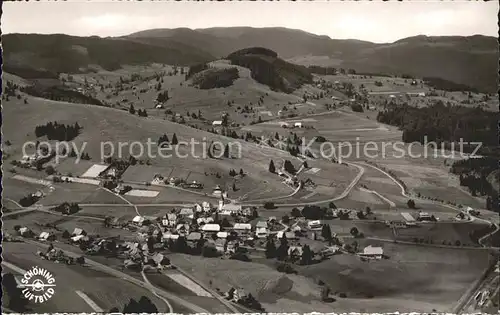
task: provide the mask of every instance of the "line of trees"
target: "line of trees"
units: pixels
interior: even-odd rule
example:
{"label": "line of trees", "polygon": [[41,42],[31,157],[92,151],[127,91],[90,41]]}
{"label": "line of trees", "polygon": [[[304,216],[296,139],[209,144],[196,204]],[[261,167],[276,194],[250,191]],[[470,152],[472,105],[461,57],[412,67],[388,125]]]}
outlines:
{"label": "line of trees", "polygon": [[63,101],[72,103],[87,104],[102,106],[106,106],[101,101],[89,95],[81,93],[77,91],[73,90],[60,86],[43,87],[39,85],[33,85],[31,86],[21,87],[20,90],[25,93],[33,96],[52,100],[57,101]]}
{"label": "line of trees", "polygon": [[195,74],[207,69],[208,69],[208,65],[204,63],[199,63],[201,64],[196,64],[190,67],[187,74],[186,75],[185,79],[187,80]]}
{"label": "line of trees", "polygon": [[498,182],[498,175],[497,171],[498,165],[498,159],[493,157],[483,157],[481,158],[473,158],[457,161],[453,163],[450,169],[450,172],[459,176],[460,185],[467,187],[473,196],[487,196],[486,203],[487,210],[500,211],[498,193],[497,189],[493,185],[496,176]]}
{"label": "line of trees", "polygon": [[498,146],[498,138],[496,133],[498,120],[500,116],[491,112],[486,111],[478,107],[474,108],[459,106],[444,105],[442,101],[438,101],[431,106],[420,108],[408,106],[400,107],[394,107],[384,111],[379,112],[377,116],[377,121],[383,123],[400,127],[403,131],[402,141],[407,142],[416,142],[424,143],[424,136],[427,136],[427,141],[446,142],[458,142],[461,138],[465,142],[482,142],[484,146]]}
{"label": "line of trees", "polygon": [[46,136],[50,140],[66,141],[70,141],[76,138],[79,134],[82,128],[77,122],[73,125],[69,125],[61,124],[56,121],[53,122],[49,122],[44,125],[39,125],[35,127],[35,135],[38,139],[38,137]]}
{"label": "line of trees", "polygon": [[76,213],[81,210],[81,209],[78,204],[79,203],[73,203],[63,202],[63,203],[53,208],[53,210],[57,212],[61,212],[63,214],[68,214],[68,215]]}
{"label": "line of trees", "polygon": [[472,87],[462,84],[457,83],[440,78],[432,77],[424,77],[423,80],[424,81],[426,85],[430,86],[438,90],[451,91],[461,91],[470,93],[471,92],[476,93],[480,92],[478,90]]}
{"label": "line of trees", "polygon": [[148,117],[147,111],[144,109],[142,109],[136,110],[132,103],[129,108],[129,113],[133,115],[138,114],[138,116],[143,117]]}
{"label": "line of trees", "polygon": [[167,134],[160,136],[157,142],[160,147],[164,146],[164,145],[169,143],[172,145],[176,145],[178,144],[178,140],[176,134],[174,133],[172,137],[171,142],[169,139],[167,135]]}
{"label": "line of trees", "polygon": [[220,69],[212,69],[192,78],[193,85],[201,89],[206,89],[221,88],[231,86],[235,80],[239,78],[239,73],[238,69],[233,67],[234,68]]}
{"label": "line of trees", "polygon": [[3,297],[2,301],[2,305],[6,307],[15,312],[24,313],[30,310],[28,307],[29,302],[24,296],[21,289],[18,286],[15,277],[12,273],[7,273],[2,276]]}
{"label": "line of trees", "polygon": [[168,91],[166,91],[158,93],[156,100],[161,103],[163,103],[167,101],[168,101],[169,97]]}

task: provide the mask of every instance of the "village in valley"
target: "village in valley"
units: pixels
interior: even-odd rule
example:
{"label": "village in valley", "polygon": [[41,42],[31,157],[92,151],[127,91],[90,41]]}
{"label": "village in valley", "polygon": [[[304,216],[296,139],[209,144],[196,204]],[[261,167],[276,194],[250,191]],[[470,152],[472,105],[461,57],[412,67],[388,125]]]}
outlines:
{"label": "village in valley", "polygon": [[[344,64],[334,64],[331,57],[300,53],[292,57],[284,50],[258,40],[233,43],[242,31],[250,38],[257,29],[226,28],[201,30],[164,30],[165,45],[160,30],[142,31],[116,40],[98,37],[72,37],[68,35],[5,34],[2,98],[3,130],[3,238],[4,300],[2,312],[244,313],[267,312],[387,312],[392,310],[430,312],[491,312],[498,308],[500,236],[498,214],[498,144],[491,134],[497,127],[498,96],[491,89],[403,71],[365,71],[362,61],[353,62],[346,47]],[[19,285],[22,273],[34,266],[45,268],[56,277],[55,294],[44,304],[35,304],[23,298]],[[227,44],[227,52],[207,56],[205,51],[169,39],[186,36],[209,36]],[[294,30],[269,28],[258,34],[281,38]],[[30,62],[17,62],[29,55],[55,55],[50,63],[41,57]],[[116,52],[117,65],[107,57],[97,57],[101,48]],[[454,146],[460,137],[466,140],[465,155]],[[313,42],[327,39],[300,31]],[[476,152],[471,143],[480,140],[484,146]],[[380,144],[369,152],[355,149]],[[421,156],[398,156],[404,150]],[[62,60],[56,56],[67,53],[74,57]],[[125,50],[120,44],[123,40],[132,48]],[[430,151],[427,137],[436,144]],[[59,45],[46,49],[45,42]],[[408,45],[423,38],[408,39]],[[165,158],[161,149],[171,154]]]}

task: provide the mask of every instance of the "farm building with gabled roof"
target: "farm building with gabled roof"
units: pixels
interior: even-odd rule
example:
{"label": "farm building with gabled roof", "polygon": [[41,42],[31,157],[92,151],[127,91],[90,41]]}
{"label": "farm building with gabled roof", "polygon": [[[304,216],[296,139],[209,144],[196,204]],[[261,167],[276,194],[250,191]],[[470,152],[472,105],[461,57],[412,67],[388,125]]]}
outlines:
{"label": "farm building with gabled roof", "polygon": [[202,231],[207,232],[220,232],[221,229],[219,224],[215,224],[209,223],[210,224],[205,224],[201,229]]}

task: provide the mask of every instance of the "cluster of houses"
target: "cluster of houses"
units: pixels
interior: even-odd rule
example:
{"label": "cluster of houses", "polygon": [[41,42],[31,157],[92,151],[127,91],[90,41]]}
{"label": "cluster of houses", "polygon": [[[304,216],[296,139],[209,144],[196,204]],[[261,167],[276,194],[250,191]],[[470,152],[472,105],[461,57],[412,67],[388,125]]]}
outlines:
{"label": "cluster of houses", "polygon": [[124,267],[130,269],[140,269],[138,270],[154,269],[161,270],[167,268],[172,268],[170,261],[165,255],[159,252],[151,252],[146,244],[142,244],[142,245],[138,242],[126,242],[117,246],[121,252],[124,259]]}
{"label": "cluster of houses", "polygon": [[163,176],[160,174],[155,174],[151,183],[153,185],[161,185],[165,184],[175,186],[181,186],[182,188],[197,189],[203,189],[204,185],[203,184],[196,181],[193,181],[188,183],[186,182],[182,179],[174,177],[168,178],[168,179]]}
{"label": "cluster of houses", "polygon": [[293,123],[281,122],[280,125],[283,128],[301,128],[305,127],[303,123],[304,122],[295,122]]}
{"label": "cluster of houses", "polygon": [[44,259],[60,263],[72,264],[74,263],[74,259],[72,257],[65,255],[63,251],[61,250],[56,250],[55,248],[49,247],[49,248],[45,253],[40,251],[37,252],[38,255]]}
{"label": "cluster of houses", "polygon": [[[119,227],[135,231],[135,236],[128,241],[111,238],[102,238],[90,236],[81,228],[75,228],[72,233],[65,231],[62,237],[72,244],[78,246],[88,254],[100,254],[110,252],[124,259],[124,267],[141,270],[145,268],[162,268],[171,266],[167,257],[159,252],[166,248],[177,248],[181,242],[186,253],[200,253],[200,249],[210,248],[212,252],[220,256],[231,258],[240,253],[239,249],[245,249],[254,248],[257,242],[262,246],[270,237],[280,240],[285,239],[289,240],[288,256],[299,261],[304,249],[300,243],[301,237],[306,237],[316,240],[316,235],[320,233],[323,226],[321,220],[310,220],[300,219],[287,226],[274,217],[260,220],[256,220],[258,216],[255,208],[243,207],[237,204],[227,203],[222,198],[216,206],[206,202],[198,203],[192,206],[172,210],[161,217],[154,217],[137,215],[128,222],[120,224],[117,219],[109,218],[105,219],[105,227]],[[379,259],[383,257],[383,248],[369,246],[362,252],[356,254],[363,259]],[[347,251],[343,246],[330,244],[315,253],[325,257]],[[36,238],[40,241],[49,242],[56,240],[55,233],[44,231]],[[23,237],[36,237],[27,227],[17,227],[16,232]]]}
{"label": "cluster of houses", "polygon": [[[304,236],[313,240],[317,240],[317,235],[321,233],[323,225],[320,220],[299,220],[289,226],[284,225],[278,221],[276,217],[270,217],[265,220],[250,222],[257,217],[255,209],[242,207],[241,205],[226,203],[221,199],[217,207],[212,207],[211,203],[205,202],[173,211],[158,218],[142,216],[135,216],[129,226],[135,226],[146,239],[149,234],[157,241],[157,246],[161,247],[170,242],[176,242],[182,237],[190,248],[194,249],[202,242],[207,246],[213,247],[216,252],[223,255],[235,254],[237,248],[243,246],[253,247],[256,242],[265,242],[270,235],[279,240],[285,238],[290,241],[288,253],[290,257],[294,256],[301,257],[303,248],[299,243],[300,238]],[[381,258],[383,254],[382,248],[368,248],[363,252],[357,254],[363,258]],[[333,255],[344,250],[344,248],[331,244],[325,247],[319,252],[323,256]]]}
{"label": "cluster of houses", "polygon": [[16,162],[21,166],[26,167],[30,167],[36,164],[37,161],[40,160],[41,157],[36,153],[35,154],[29,155],[23,155],[23,157],[18,161]]}
{"label": "cluster of houses", "polygon": [[[51,242],[56,240],[56,236],[55,233],[48,231],[43,231],[38,235],[37,235],[27,227],[17,227],[16,230],[17,234],[25,238],[35,238],[39,241],[46,242]],[[80,228],[75,228],[73,233],[66,235],[65,236],[63,232],[63,237],[68,238],[70,242],[77,243],[84,241],[88,241],[89,238],[84,230]]]}
{"label": "cluster of houses", "polygon": [[130,223],[129,228],[133,226],[139,230],[152,230],[152,235],[156,237],[162,243],[170,241],[177,241],[181,236],[185,238],[189,245],[195,246],[197,242],[203,239],[210,241],[213,240],[217,251],[224,252],[229,252],[234,251],[234,246],[237,241],[243,242],[253,240],[257,238],[265,239],[270,233],[269,223],[266,221],[257,222],[256,226],[252,226],[249,222],[256,217],[255,209],[248,207],[244,209],[241,205],[226,203],[221,199],[216,207],[207,202],[179,209],[175,209],[161,217],[135,216]]}

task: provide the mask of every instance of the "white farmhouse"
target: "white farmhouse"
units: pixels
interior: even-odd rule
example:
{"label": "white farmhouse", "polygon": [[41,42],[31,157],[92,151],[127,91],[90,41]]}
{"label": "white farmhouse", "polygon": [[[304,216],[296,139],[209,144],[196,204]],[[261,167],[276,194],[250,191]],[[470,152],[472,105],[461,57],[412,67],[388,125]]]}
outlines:
{"label": "white farmhouse", "polygon": [[268,238],[267,237],[269,233],[267,228],[262,227],[258,227],[256,230],[256,237],[260,239],[264,238]]}
{"label": "white farmhouse", "polygon": [[245,231],[250,231],[252,228],[251,224],[247,223],[235,223],[233,227],[234,230]]}
{"label": "white farmhouse", "polygon": [[215,224],[209,223],[211,224],[206,224],[200,229],[204,232],[220,232],[221,229],[219,224]]}
{"label": "white farmhouse", "polygon": [[322,228],[322,225],[320,220],[312,220],[314,221],[310,221],[306,224],[308,224],[308,228],[311,230],[314,230]]}
{"label": "white farmhouse", "polygon": [[134,223],[140,226],[142,225],[145,220],[145,218],[141,216],[135,216],[132,221]]}
{"label": "white farmhouse", "polygon": [[383,251],[382,247],[375,247],[370,245],[366,247],[365,247],[363,251],[363,253],[358,254],[363,257],[375,259],[381,259],[383,255]]}

